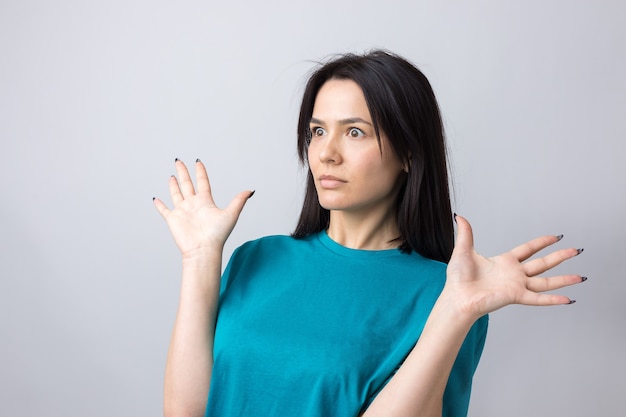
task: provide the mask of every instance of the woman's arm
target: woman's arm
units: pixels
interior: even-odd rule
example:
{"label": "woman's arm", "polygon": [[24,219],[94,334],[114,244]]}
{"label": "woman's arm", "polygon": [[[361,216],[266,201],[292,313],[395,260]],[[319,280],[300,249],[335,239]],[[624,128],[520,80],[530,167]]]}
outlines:
{"label": "woman's arm", "polygon": [[547,236],[533,240],[506,253],[490,259],[484,258],[474,251],[471,227],[465,219],[457,217],[458,231],[457,242],[447,270],[447,279],[443,290],[431,312],[419,340],[398,371],[367,409],[363,416],[397,416],[442,417],[442,399],[451,370],[460,348],[473,323],[482,316],[510,304],[545,306],[571,303],[569,298],[558,295],[539,293],[582,282],[583,278],[578,275],[566,275],[550,278],[542,278],[537,276],[580,253],[578,249],[564,249],[535,260],[524,262],[536,253],[558,241],[561,237]]}
{"label": "woman's arm", "polygon": [[206,407],[213,361],[213,340],[219,288],[222,251],[216,251],[212,254],[207,254],[205,259],[183,259],[182,278],[179,305],[170,342],[165,372],[164,389],[164,413],[165,417],[192,416],[202,416]]}
{"label": "woman's arm", "polygon": [[183,162],[177,159],[175,163],[179,180],[172,176],[168,185],[174,206],[171,211],[158,199],[154,199],[157,210],[164,217],[182,255],[182,275],[179,305],[170,344],[166,366],[164,393],[164,413],[166,417],[191,416],[202,416],[205,410],[213,362],[213,341],[220,282],[222,255],[224,243],[233,229],[246,201],[253,194],[248,191],[241,193],[223,210],[216,207],[212,197],[209,180],[204,165],[196,160],[196,173],[197,191],[194,187],[188,171]]}

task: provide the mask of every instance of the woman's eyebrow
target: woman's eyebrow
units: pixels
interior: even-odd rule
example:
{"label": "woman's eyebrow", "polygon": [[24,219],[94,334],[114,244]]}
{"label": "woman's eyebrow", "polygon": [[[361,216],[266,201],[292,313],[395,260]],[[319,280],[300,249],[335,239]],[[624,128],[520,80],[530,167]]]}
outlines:
{"label": "woman's eyebrow", "polygon": [[[345,125],[357,123],[361,123],[373,126],[372,123],[366,120],[359,117],[355,117],[351,118],[348,118],[340,120],[337,122],[341,125]],[[310,123],[311,123],[323,125],[326,124],[322,121],[313,117],[312,117],[310,121]]]}

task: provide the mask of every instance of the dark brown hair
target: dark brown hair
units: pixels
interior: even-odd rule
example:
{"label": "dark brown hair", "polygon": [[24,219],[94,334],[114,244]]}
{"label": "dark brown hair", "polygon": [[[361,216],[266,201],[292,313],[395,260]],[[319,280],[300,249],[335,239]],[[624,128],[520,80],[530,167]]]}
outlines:
{"label": "dark brown hair", "polygon": [[[454,244],[454,235],[448,179],[447,156],[443,127],[438,105],[433,90],[425,76],[413,65],[401,57],[386,51],[376,50],[363,55],[345,54],[326,62],[313,72],[307,83],[303,96],[297,128],[298,153],[301,163],[306,166],[310,133],[309,126],[316,97],[323,84],[330,79],[346,79],[354,81],[362,89],[379,141],[381,131],[387,136],[393,150],[401,161],[408,163],[409,171],[398,196],[397,209],[400,249],[408,253],[413,250],[426,257],[448,263]],[[303,205],[299,221],[292,236],[298,238],[324,230],[329,227],[330,212],[320,206],[312,175],[309,169]]]}

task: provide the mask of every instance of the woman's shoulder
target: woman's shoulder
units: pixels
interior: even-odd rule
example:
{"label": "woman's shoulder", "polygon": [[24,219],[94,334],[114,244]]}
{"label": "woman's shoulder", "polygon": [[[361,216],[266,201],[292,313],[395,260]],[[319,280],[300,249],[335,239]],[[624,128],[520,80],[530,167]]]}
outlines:
{"label": "woman's shoulder", "polygon": [[315,235],[308,236],[303,238],[295,238],[289,235],[280,235],[269,235],[265,236],[245,242],[235,250],[235,254],[247,254],[272,252],[276,253],[279,252],[303,250],[306,246],[310,246],[312,241],[314,240]]}
{"label": "woman's shoulder", "polygon": [[427,271],[438,274],[444,274],[447,268],[447,264],[443,262],[426,257],[415,251],[411,251],[410,253],[402,253],[403,256],[399,256],[399,261],[409,267],[418,268],[422,270]]}
{"label": "woman's shoulder", "polygon": [[308,237],[303,239],[297,239],[289,235],[281,235],[278,234],[274,235],[269,235],[250,240],[242,244],[239,248],[253,248],[279,246],[289,246],[296,245],[302,241],[308,240]]}
{"label": "woman's shoulder", "polygon": [[310,238],[298,239],[292,237],[288,235],[269,235],[245,242],[234,251],[231,256],[225,271],[225,275],[237,274],[242,271],[259,271],[284,269],[294,265],[302,264],[302,261],[313,257],[316,251],[314,242],[313,244]]}

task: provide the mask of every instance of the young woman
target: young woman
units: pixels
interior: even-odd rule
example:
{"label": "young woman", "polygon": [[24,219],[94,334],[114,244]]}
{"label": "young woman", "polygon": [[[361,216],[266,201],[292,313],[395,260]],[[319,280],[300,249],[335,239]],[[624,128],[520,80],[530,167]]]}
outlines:
{"label": "young woman", "polygon": [[168,185],[174,206],[171,211],[157,198],[154,205],[165,219],[182,254],[183,268],[180,302],[167,361],[165,380],[165,416],[466,416],[472,379],[485,341],[487,314],[509,304],[542,305],[572,304],[568,297],[541,293],[581,282],[586,278],[574,274],[542,279],[543,273],[581,252],[576,249],[562,249],[532,261],[528,258],[560,240],[560,236],[542,236],[492,259],[475,252],[470,224],[458,215],[456,245],[449,197],[445,143],[440,115],[432,89],[423,74],[401,57],[380,50],[363,55],[344,55],[323,65],[310,78],[304,94],[298,125],[299,158],[309,167],[306,195],[300,219],[293,236],[270,236],[239,246],[222,275],[222,249],[252,191],[241,192],[224,210],[215,206],[204,165],[196,160],[196,188],[184,163],[176,159],[177,180],[173,175]]}

